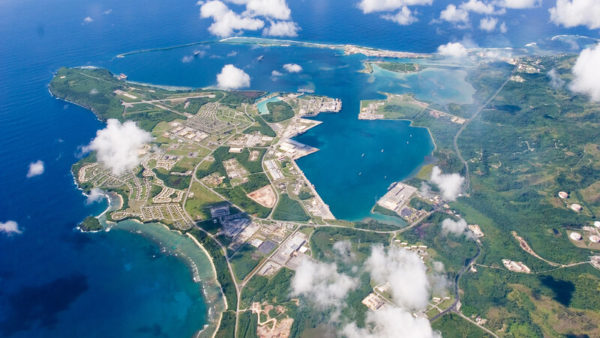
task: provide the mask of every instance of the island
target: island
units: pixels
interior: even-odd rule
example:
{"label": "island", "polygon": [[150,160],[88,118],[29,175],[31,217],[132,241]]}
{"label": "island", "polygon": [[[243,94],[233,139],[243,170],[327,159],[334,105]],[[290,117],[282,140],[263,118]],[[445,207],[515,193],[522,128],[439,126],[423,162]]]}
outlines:
{"label": "island", "polygon": [[89,216],[84,219],[82,223],[78,226],[81,231],[88,232],[93,232],[102,230],[103,228],[99,221],[96,217],[90,216]]}
{"label": "island", "polygon": [[[120,203],[106,214],[107,224],[132,219],[143,223],[158,222],[193,239],[210,256],[225,304],[210,330],[199,334],[225,337],[321,336],[344,328],[345,323],[330,321],[332,314],[363,327],[369,318],[400,306],[390,276],[378,279],[364,269],[374,251],[399,252],[416,258],[429,279],[422,284],[444,281],[429,290],[427,302],[409,316],[431,321],[431,327],[447,336],[524,336],[599,335],[597,306],[600,302],[599,224],[595,220],[600,207],[599,105],[564,88],[553,88],[545,73],[553,68],[560,77],[567,78],[576,58],[572,55],[522,56],[507,59],[483,61],[466,69],[468,83],[474,87],[473,103],[458,103],[429,100],[414,93],[383,93],[384,99],[363,100],[355,117],[365,120],[408,120],[415,126],[427,128],[436,146],[427,162],[405,181],[392,183],[373,204],[373,213],[399,220],[393,224],[373,220],[356,222],[337,220],[295,161],[318,150],[292,139],[322,122],[308,118],[324,112],[339,112],[343,104],[339,99],[310,94],[164,87],[131,82],[102,68],[59,68],[48,87],[54,96],[92,110],[101,121],[132,121],[153,137],[140,153],[140,163],[134,169],[115,174],[91,152],[71,168],[77,184],[86,194],[97,188],[120,196]],[[364,65],[371,64],[396,73],[417,72],[439,66],[419,63],[428,56],[376,51],[353,46],[303,44],[280,40],[231,38],[222,43],[248,43],[282,46],[298,44],[311,48],[328,48],[365,55]],[[309,302],[294,284],[296,274],[307,272],[308,266],[313,277],[320,271],[325,281],[345,281],[353,287],[335,308]],[[85,229],[95,229],[97,220],[87,219]],[[414,59],[381,62],[380,57]],[[447,180],[459,188],[448,192]],[[326,284],[318,284],[320,290],[328,290]]]}

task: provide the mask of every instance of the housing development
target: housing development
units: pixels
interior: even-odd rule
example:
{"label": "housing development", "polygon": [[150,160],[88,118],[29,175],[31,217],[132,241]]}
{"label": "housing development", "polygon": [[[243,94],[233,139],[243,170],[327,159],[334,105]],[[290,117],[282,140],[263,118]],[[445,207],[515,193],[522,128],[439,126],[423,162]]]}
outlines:
{"label": "housing development", "polygon": [[[542,193],[527,192],[526,182],[541,184],[544,175],[555,175],[556,165],[534,165],[537,175],[527,174],[537,160],[551,155],[571,157],[568,145],[577,134],[563,134],[550,142],[539,138],[546,125],[539,121],[536,129],[520,135],[516,146],[486,140],[486,148],[472,146],[483,129],[499,138],[514,131],[509,128],[490,128],[489,122],[477,120],[482,113],[500,124],[508,123],[502,110],[521,110],[511,100],[524,80],[543,86],[533,70],[573,62],[567,58],[521,58],[498,64],[483,64],[469,73],[475,86],[485,98],[477,105],[444,105],[418,100],[410,94],[387,94],[384,100],[362,100],[357,118],[367,120],[409,120],[418,126],[427,128],[436,146],[432,158],[407,180],[392,183],[373,203],[372,218],[357,222],[338,220],[295,161],[320,150],[293,139],[323,122],[310,117],[340,111],[343,103],[339,99],[304,93],[272,93],[210,89],[169,89],[129,82],[100,68],[61,68],[55,75],[49,89],[57,97],[90,109],[110,126],[124,128],[133,120],[143,140],[135,151],[136,162],[124,169],[105,161],[99,146],[72,167],[76,183],[86,194],[103,193],[110,197],[111,205],[104,217],[107,226],[125,220],[161,223],[191,238],[210,255],[222,293],[223,310],[218,313],[218,319],[199,335],[242,336],[287,337],[304,330],[317,334],[325,329],[326,321],[306,309],[329,299],[318,297],[320,290],[337,299],[327,282],[349,290],[345,305],[363,316],[406,307],[398,293],[395,271],[376,274],[368,265],[378,258],[391,260],[389,269],[401,271],[408,266],[422,267],[429,294],[409,311],[412,318],[426,320],[445,330],[460,321],[479,336],[497,336],[508,325],[504,316],[493,311],[494,278],[517,279],[521,284],[503,289],[503,297],[529,297],[532,289],[547,287],[541,299],[548,299],[554,278],[585,270],[583,283],[596,285],[594,274],[600,267],[598,249],[600,224],[590,222],[599,208],[586,197],[598,195],[596,191],[584,191],[578,184],[581,174],[561,174],[557,184],[544,183]],[[566,229],[540,224],[538,229],[495,224],[500,214],[508,225],[523,219],[530,198],[539,201],[542,208],[549,208]],[[559,244],[571,257],[563,260],[539,244],[543,236],[562,236]],[[430,66],[386,65],[390,72],[420,71]],[[590,161],[598,156],[597,144],[581,146]],[[536,326],[527,329],[549,332],[558,328],[537,319]],[[317,290],[303,290],[301,277],[313,281]],[[506,198],[500,191],[518,196],[495,209],[491,207]],[[304,306],[305,295],[317,295],[314,305]],[[578,332],[600,332],[597,328],[578,327]],[[369,271],[366,280],[351,276]],[[480,122],[476,133],[465,127]],[[528,157],[530,161],[513,162],[515,157]],[[556,308],[551,316],[558,316],[564,308]],[[364,52],[350,48],[345,53]],[[525,173],[514,181],[514,173]],[[584,308],[587,300],[577,298]],[[511,319],[524,326],[522,319]]]}

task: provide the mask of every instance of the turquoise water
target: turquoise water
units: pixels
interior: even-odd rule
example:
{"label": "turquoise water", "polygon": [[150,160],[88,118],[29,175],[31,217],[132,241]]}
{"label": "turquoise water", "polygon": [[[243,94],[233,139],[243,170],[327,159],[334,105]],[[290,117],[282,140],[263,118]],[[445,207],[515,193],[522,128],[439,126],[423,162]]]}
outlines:
{"label": "turquoise water", "polygon": [[267,104],[273,102],[278,102],[282,100],[278,97],[276,96],[265,100],[263,100],[257,103],[257,106],[258,110],[261,115],[268,114],[269,114],[269,110],[268,109]]}
{"label": "turquoise water", "polygon": [[386,70],[376,65],[373,65],[373,73],[374,81],[383,82],[387,82],[401,86],[399,92],[408,93],[413,93],[417,99],[444,105],[450,103],[465,104],[469,104],[473,103],[473,96],[476,90],[466,81],[467,71],[462,69],[453,69],[430,67],[416,73],[399,73]]}
{"label": "turquoise water", "polygon": [[[438,87],[444,100],[462,102],[471,100],[468,84],[464,80],[464,74],[462,70],[431,69],[426,73],[403,77],[389,72],[360,73],[363,57],[359,55],[344,56],[342,52],[335,50],[299,47],[268,47],[221,43],[205,45],[206,57],[191,63],[180,62],[183,56],[193,53],[193,47],[137,54],[120,59],[114,59],[102,64],[112,70],[126,73],[131,80],[163,84],[199,87],[213,85],[217,73],[224,64],[245,65],[244,70],[250,75],[253,89],[269,91],[294,92],[304,88],[311,88],[318,94],[342,99],[342,111],[334,114],[324,113],[314,119],[325,122],[297,137],[298,141],[320,149],[315,153],[298,160],[298,164],[337,218],[349,220],[360,220],[371,215],[370,210],[392,182],[406,178],[420,166],[434,148],[427,129],[411,127],[408,121],[366,121],[358,120],[360,100],[365,99],[383,98],[382,92],[399,93],[412,92],[425,99],[437,99],[434,93]],[[302,66],[304,72],[297,74],[286,74],[277,77],[263,76],[282,67],[286,63],[296,63]],[[462,86],[465,90],[441,89]],[[257,61],[260,55],[265,55],[261,62]]]}

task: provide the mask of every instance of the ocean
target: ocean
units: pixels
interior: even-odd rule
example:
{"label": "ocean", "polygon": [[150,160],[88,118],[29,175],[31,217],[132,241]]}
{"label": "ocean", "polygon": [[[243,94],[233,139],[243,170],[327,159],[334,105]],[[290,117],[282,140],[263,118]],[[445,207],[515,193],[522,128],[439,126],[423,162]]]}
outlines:
{"label": "ocean", "polygon": [[[170,234],[141,236],[130,228],[84,235],[73,228],[86,216],[103,212],[106,202],[89,204],[74,184],[69,167],[79,158],[81,150],[102,126],[89,111],[52,98],[46,89],[52,73],[61,66],[95,65],[126,73],[134,81],[197,87],[214,85],[216,72],[228,62],[245,69],[252,77],[252,89],[275,91],[294,91],[300,88],[313,89],[319,94],[342,98],[345,107],[339,114],[323,114],[315,118],[325,123],[296,138],[301,142],[318,147],[321,151],[297,161],[337,217],[348,219],[362,219],[391,182],[410,175],[433,147],[424,129],[410,127],[408,122],[356,121],[359,99],[381,98],[381,91],[402,92],[404,83],[414,84],[421,99],[441,94],[452,100],[469,100],[469,86],[443,92],[418,79],[405,79],[381,72],[370,75],[356,72],[360,67],[361,56],[343,57],[329,50],[210,44],[205,56],[186,63],[181,61],[200,46],[115,58],[118,53],[215,39],[207,33],[208,20],[200,20],[196,1],[135,0],[131,1],[65,1],[4,0],[0,2],[0,154],[0,222],[16,220],[23,232],[12,236],[0,235],[0,336],[29,337],[190,336],[206,324],[208,312],[201,283],[195,283],[184,258],[175,254],[179,246],[189,249],[189,242],[166,245],[156,238],[170,238]],[[364,15],[349,1],[298,0],[289,2],[293,17],[302,28],[297,39],[305,41],[347,43],[418,52],[434,52],[439,45],[449,41],[467,39],[480,46],[518,46],[559,34],[598,35],[585,29],[561,29],[548,22],[549,0],[541,8],[506,14],[509,31],[505,36],[432,23],[449,1],[435,1],[433,7],[418,7],[420,21],[407,27],[382,20],[378,14]],[[291,62],[302,65],[304,72],[272,79],[271,71]],[[45,172],[38,177],[26,178],[29,162],[44,160]],[[429,74],[443,80],[452,74]],[[199,269],[210,269],[205,262]],[[371,75],[377,78],[370,84]]]}

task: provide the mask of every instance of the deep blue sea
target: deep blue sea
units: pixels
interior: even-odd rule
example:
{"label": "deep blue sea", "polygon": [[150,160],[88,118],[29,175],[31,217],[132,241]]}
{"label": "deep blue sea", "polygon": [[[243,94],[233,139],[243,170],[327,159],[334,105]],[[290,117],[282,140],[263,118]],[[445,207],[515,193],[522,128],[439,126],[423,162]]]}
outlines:
{"label": "deep blue sea", "polygon": [[[250,46],[208,45],[205,57],[184,64],[181,59],[197,47],[192,47],[115,59],[115,55],[123,52],[214,39],[207,32],[209,21],[199,19],[197,1],[136,0],[126,1],[64,1],[3,0],[0,5],[0,222],[16,220],[24,233],[12,236],[0,235],[0,336],[30,337],[189,336],[205,324],[206,310],[200,286],[192,281],[191,274],[184,262],[173,256],[161,254],[159,245],[141,236],[121,230],[95,234],[81,234],[73,229],[88,214],[97,214],[105,208],[104,202],[88,205],[73,183],[69,167],[77,160],[81,145],[86,145],[102,125],[89,111],[51,98],[46,88],[54,70],[62,66],[97,65],[128,74],[131,80],[171,85],[209,86],[214,84],[216,74],[225,63],[234,63],[252,75],[252,89],[284,91],[310,87],[320,94],[342,98],[345,106],[341,113],[318,116],[324,124],[297,138],[302,142],[319,147],[322,151],[299,160],[299,164],[338,218],[359,219],[366,216],[369,208],[391,182],[409,175],[433,148],[425,130],[412,128],[406,122],[356,121],[359,99],[380,97],[379,91],[417,92],[417,97],[456,100],[469,100],[469,88],[454,74],[425,74],[421,79],[406,79],[383,73],[369,75],[355,72],[360,66],[360,56],[342,57],[333,51],[298,48],[254,48]],[[350,0],[289,0],[293,18],[302,28],[297,39],[305,41],[347,43],[418,52],[434,52],[439,45],[449,41],[466,39],[481,46],[518,46],[559,34],[599,35],[584,29],[560,29],[548,22],[547,9],[552,1],[544,1],[544,7],[532,10],[509,12],[505,17],[509,30],[505,35],[485,34],[477,30],[455,28],[447,24],[432,24],[449,1],[435,1],[432,7],[418,7],[420,21],[406,28],[383,20],[377,14],[363,15]],[[302,65],[305,72],[271,79],[271,71],[291,62]],[[26,178],[29,163],[37,160],[45,161],[45,171],[40,177]],[[457,84],[445,91],[430,86],[427,75],[443,82],[452,77]],[[94,19],[89,24],[82,20],[88,16]],[[259,55],[265,55],[262,62],[255,61]],[[226,56],[232,50],[238,54]]]}

